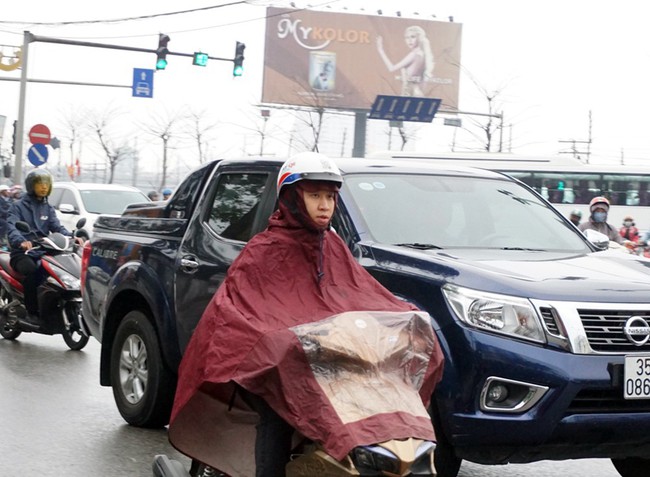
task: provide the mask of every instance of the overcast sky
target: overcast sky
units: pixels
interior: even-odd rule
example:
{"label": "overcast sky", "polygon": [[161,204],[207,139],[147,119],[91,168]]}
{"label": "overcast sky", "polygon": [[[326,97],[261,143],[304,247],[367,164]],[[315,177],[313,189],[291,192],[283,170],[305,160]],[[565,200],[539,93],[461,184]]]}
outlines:
{"label": "overcast sky", "polygon": [[[434,19],[447,22],[450,16],[463,25],[460,110],[471,112],[486,112],[486,103],[475,84],[490,92],[500,91],[497,101],[503,111],[507,127],[505,144],[517,153],[544,154],[569,150],[570,144],[560,141],[589,139],[589,112],[592,116],[592,162],[645,163],[650,157],[649,94],[650,30],[640,3],[627,0],[616,2],[590,2],[498,0],[393,1],[371,0],[341,0],[310,4],[326,11],[374,14],[381,8],[383,15]],[[101,110],[111,107],[129,112],[122,122],[127,133],[134,119],[145,122],[152,111],[169,115],[186,106],[195,111],[207,110],[218,124],[219,142],[212,145],[213,153],[235,156],[256,150],[254,127],[258,112],[253,108],[261,99],[265,6],[288,6],[290,2],[259,2],[206,9],[198,12],[143,19],[68,25],[63,22],[121,19],[215,6],[227,2],[204,0],[141,2],[113,0],[108,8],[98,8],[97,3],[75,0],[60,2],[35,0],[5,4],[0,22],[0,44],[21,46],[24,30],[44,36],[155,49],[159,32],[169,33],[171,51],[190,52],[200,50],[219,57],[232,58],[236,39],[247,44],[244,76],[233,80],[231,63],[211,61],[206,68],[192,66],[189,58],[170,57],[167,70],[155,74],[154,99],[132,98],[131,89],[30,83],[27,90],[26,129],[39,122],[49,125],[55,135],[63,136],[61,117],[81,108]],[[133,68],[154,68],[155,58],[150,54],[37,43],[30,44],[28,74],[29,78],[130,85]],[[448,149],[454,129],[442,125],[442,118],[420,129],[418,148]],[[18,82],[0,81],[0,115],[7,116],[6,136],[18,110]],[[269,126],[275,125],[274,135],[281,136],[288,118],[285,112],[274,111]],[[286,139],[269,143],[265,150],[279,155],[287,153]],[[19,72],[0,71],[0,78],[19,78]],[[308,7],[308,2],[294,1],[296,7]],[[139,141],[144,144],[152,138],[141,135]],[[60,25],[37,25],[40,21]],[[184,161],[178,151],[176,161]],[[150,161],[158,160],[152,151]]]}

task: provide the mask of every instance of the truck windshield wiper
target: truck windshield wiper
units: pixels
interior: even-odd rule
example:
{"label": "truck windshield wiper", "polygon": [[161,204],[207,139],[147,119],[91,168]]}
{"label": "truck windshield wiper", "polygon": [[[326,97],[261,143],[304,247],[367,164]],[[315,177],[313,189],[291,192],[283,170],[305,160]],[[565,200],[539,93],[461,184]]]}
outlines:
{"label": "truck windshield wiper", "polygon": [[547,251],[544,249],[525,248],[523,247],[502,247],[501,250],[505,250],[524,251]]}
{"label": "truck windshield wiper", "polygon": [[424,250],[431,249],[442,249],[442,247],[433,244],[419,243],[415,242],[417,243],[399,243],[394,245],[399,246],[407,247],[411,248]]}

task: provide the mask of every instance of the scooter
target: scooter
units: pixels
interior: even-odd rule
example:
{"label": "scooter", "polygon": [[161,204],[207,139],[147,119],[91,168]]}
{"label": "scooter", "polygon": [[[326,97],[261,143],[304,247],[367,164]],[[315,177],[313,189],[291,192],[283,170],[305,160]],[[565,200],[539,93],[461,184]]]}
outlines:
{"label": "scooter", "polygon": [[[335,440],[343,437],[341,422],[354,426],[367,419],[373,428],[372,435],[382,436],[381,442],[354,442],[351,450],[338,459],[334,458],[325,445],[303,438],[300,428],[296,429],[295,447],[286,469],[286,477],[410,476],[435,477],[434,454],[436,445],[428,414],[419,395],[435,344],[435,334],[431,328],[429,315],[421,312],[394,313],[364,312],[348,312],[317,322],[290,328],[300,341],[296,349],[284,353],[271,374],[259,376],[261,380],[270,381],[273,374],[293,359],[306,360],[317,385],[310,390],[320,389],[323,397],[314,397],[319,404],[330,406],[333,412],[322,414],[338,416],[330,422],[317,424],[326,440],[333,438],[326,435],[331,429]],[[227,440],[220,441],[225,450],[202,455],[211,459],[207,464],[197,459],[199,440],[192,437],[185,443],[175,441],[170,430],[170,440],[176,448],[192,457],[192,467],[188,472],[178,460],[171,459],[166,455],[156,455],[152,467],[154,477],[199,477],[237,475],[254,475],[254,471],[244,464],[236,469],[228,465],[238,459],[250,462],[253,454],[239,449],[244,447],[235,434],[233,425],[251,426],[251,420],[235,413],[230,420],[227,416],[222,422],[224,436],[230,436],[231,446]],[[429,439],[410,429],[397,437],[394,417],[398,419],[413,419],[416,428],[424,422],[431,428]],[[289,380],[282,379],[281,391],[286,398],[306,383],[304,379],[296,380],[295,390]],[[286,342],[276,336],[268,336],[269,340]],[[251,361],[261,358],[252,354]],[[181,434],[189,432],[186,427]]]}
{"label": "scooter", "polygon": [[[0,334],[4,339],[15,340],[24,332],[31,332],[49,335],[61,334],[68,347],[76,351],[83,349],[89,341],[89,334],[81,315],[81,293],[80,286],[81,258],[74,240],[59,233],[54,233],[32,241],[35,245],[27,254],[38,251],[45,253],[39,258],[46,277],[37,289],[39,315],[41,322],[37,330],[30,324],[23,321],[26,315],[23,292],[22,277],[10,266],[10,253],[5,250],[0,251]],[[75,236],[83,236],[86,219],[82,217],[76,224]],[[16,222],[16,228],[23,233],[27,234],[31,232],[29,225],[24,222]]]}

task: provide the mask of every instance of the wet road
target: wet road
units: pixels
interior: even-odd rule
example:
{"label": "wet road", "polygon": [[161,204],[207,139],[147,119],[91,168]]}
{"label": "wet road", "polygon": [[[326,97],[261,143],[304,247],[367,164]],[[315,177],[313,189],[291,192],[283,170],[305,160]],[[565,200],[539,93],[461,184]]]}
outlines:
{"label": "wet road", "polygon": [[[165,430],[147,430],[134,428],[126,425],[115,408],[111,389],[102,387],[98,384],[99,346],[93,339],[82,352],[70,352],[60,336],[46,336],[23,334],[16,342],[0,339],[0,408],[3,412],[0,421],[0,477],[10,477],[24,475],[82,477],[90,476],[107,477],[151,477],[151,463],[155,454],[166,453],[181,461],[189,468],[189,461],[169,445]],[[527,477],[534,476],[557,477],[615,477],[619,475],[608,460],[582,460],[584,461],[542,462],[524,465],[486,466],[463,463],[459,477]]]}
{"label": "wet road", "polygon": [[93,339],[82,352],[70,352],[60,336],[47,336],[23,334],[14,343],[0,338],[0,407],[3,411],[0,426],[0,476],[34,475],[79,477],[84,476],[150,476],[153,457],[160,452],[180,456],[168,444],[165,430],[151,430],[139,429],[126,425],[114,406],[111,389],[100,386],[98,382],[99,356],[99,344]]}

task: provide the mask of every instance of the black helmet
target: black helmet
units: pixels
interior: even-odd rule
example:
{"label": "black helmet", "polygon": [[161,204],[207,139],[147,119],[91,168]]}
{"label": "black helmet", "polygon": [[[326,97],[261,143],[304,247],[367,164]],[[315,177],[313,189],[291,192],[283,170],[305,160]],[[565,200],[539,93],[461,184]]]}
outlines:
{"label": "black helmet", "polygon": [[35,169],[28,173],[25,179],[25,187],[26,193],[30,195],[34,195],[34,185],[41,183],[46,183],[49,187],[46,196],[50,195],[52,189],[52,185],[53,181],[52,176],[47,170],[41,169]]}

